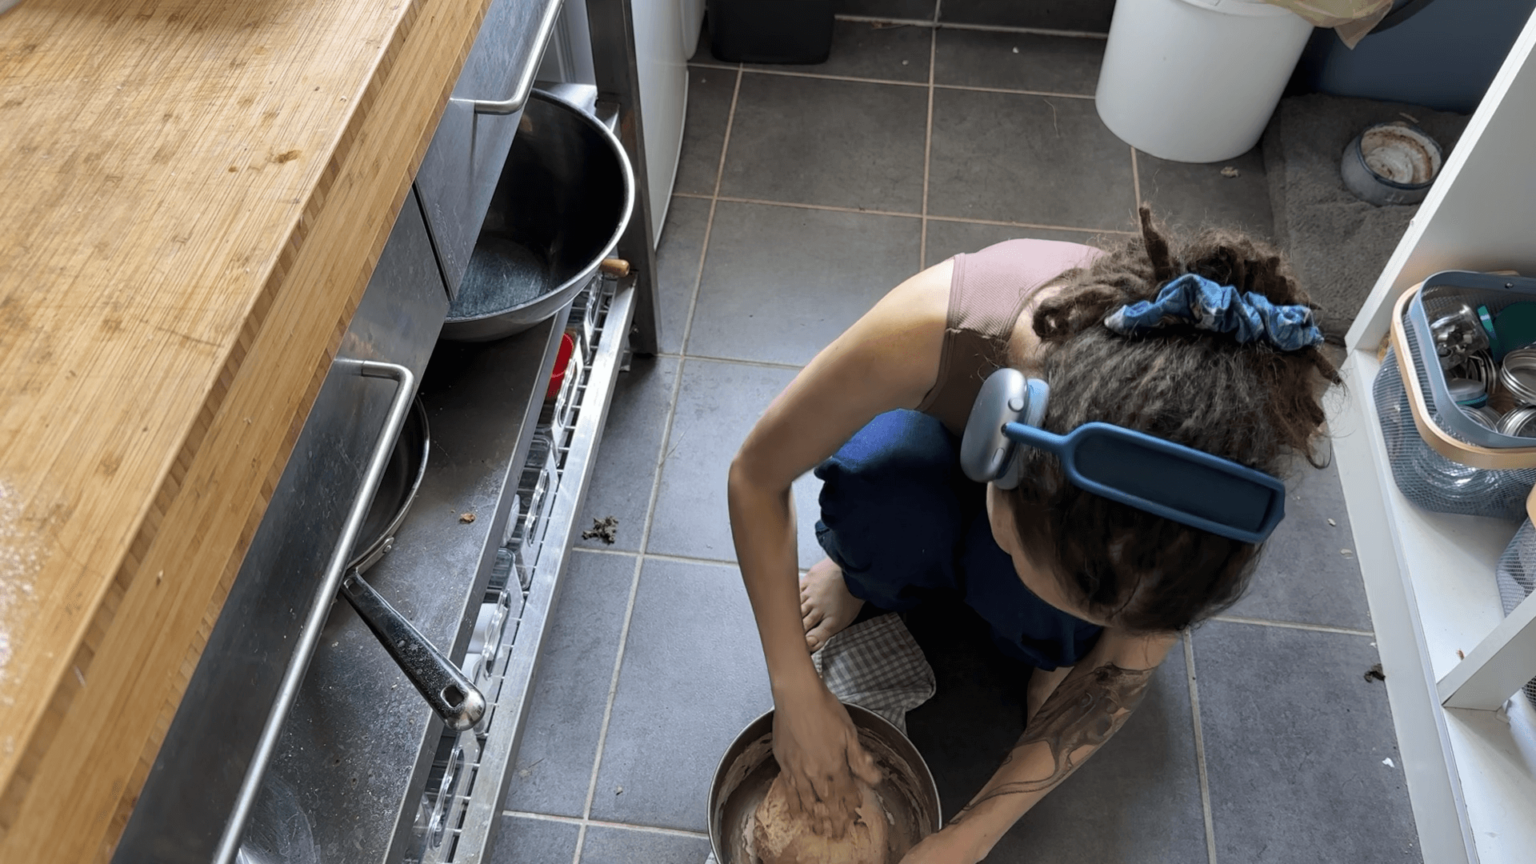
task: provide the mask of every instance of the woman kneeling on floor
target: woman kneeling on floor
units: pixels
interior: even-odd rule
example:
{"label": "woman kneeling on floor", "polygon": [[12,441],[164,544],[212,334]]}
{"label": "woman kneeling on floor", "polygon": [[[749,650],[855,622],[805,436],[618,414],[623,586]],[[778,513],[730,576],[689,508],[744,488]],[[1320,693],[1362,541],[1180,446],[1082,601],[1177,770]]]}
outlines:
{"label": "woman kneeling on floor", "polygon": [[[1322,352],[1306,296],[1275,249],[1232,232],[1208,231],[1187,243],[1169,240],[1142,209],[1140,236],[1109,252],[1071,243],[1017,239],[940,263],[902,283],[805,367],[756,424],[729,469],[729,506],[736,550],[763,644],[775,704],[774,753],[800,810],[822,831],[841,835],[859,798],[854,776],[873,782],[878,775],[845,710],[816,674],[809,655],[852,622],[866,603],[898,613],[943,595],[960,597],[988,623],[999,650],[1034,667],[1027,689],[1026,730],[996,772],[963,810],[902,859],[906,862],[979,862],[1013,823],[1085,761],[1123,724],[1145,694],[1150,677],[1187,628],[1239,599],[1261,548],[1089,493],[1068,480],[1057,456],[1019,446],[1017,488],[972,482],[960,470],[959,441],[985,378],[1005,365],[1049,384],[1048,406],[1040,426],[1059,435],[1096,420],[1146,433],[1273,475],[1296,454],[1309,455],[1324,418],[1319,384],[1339,377]],[[827,555],[799,582],[791,482],[813,467],[823,484],[816,534]],[[1234,304],[1214,312],[1173,296],[1182,288]]]}

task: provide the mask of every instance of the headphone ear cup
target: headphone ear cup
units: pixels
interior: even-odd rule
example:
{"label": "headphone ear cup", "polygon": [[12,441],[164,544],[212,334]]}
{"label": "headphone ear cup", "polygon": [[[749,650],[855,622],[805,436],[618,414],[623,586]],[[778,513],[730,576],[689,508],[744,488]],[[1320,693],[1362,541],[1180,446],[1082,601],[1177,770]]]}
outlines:
{"label": "headphone ear cup", "polygon": [[1019,454],[1019,449],[1016,444],[1010,452],[1008,462],[1001,475],[992,482],[1000,489],[1011,490],[1018,487],[1021,477],[1021,466],[1024,461]]}
{"label": "headphone ear cup", "polygon": [[[1043,422],[1049,399],[1049,386],[1043,379],[1028,379],[1025,383],[1025,398],[1024,407],[1021,412],[1013,412],[1016,418],[1008,422],[1016,422],[1039,428]],[[993,482],[1001,489],[1011,490],[1017,487],[1021,481],[1024,460],[1019,452],[1020,448],[1015,442],[1010,441],[1007,461],[1000,474]]]}
{"label": "headphone ear cup", "polygon": [[1025,410],[1021,414],[1020,423],[1037,428],[1042,428],[1049,402],[1050,392],[1050,385],[1042,379],[1031,378],[1026,381],[1027,397]]}
{"label": "headphone ear cup", "polygon": [[1017,445],[1002,432],[1005,424],[1019,421],[1030,400],[1028,380],[1017,369],[1003,368],[992,373],[984,383],[973,405],[961,443],[961,466],[969,479],[982,483],[1001,481],[1006,477]]}

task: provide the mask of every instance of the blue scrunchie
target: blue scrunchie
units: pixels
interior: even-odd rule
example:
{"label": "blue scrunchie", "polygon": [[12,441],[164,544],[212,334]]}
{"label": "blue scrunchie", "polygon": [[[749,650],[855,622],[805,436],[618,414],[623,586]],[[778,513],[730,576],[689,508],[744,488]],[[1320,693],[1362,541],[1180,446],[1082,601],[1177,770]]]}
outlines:
{"label": "blue scrunchie", "polygon": [[1229,334],[1241,344],[1262,340],[1285,352],[1321,344],[1325,338],[1313,321],[1312,310],[1304,305],[1277,305],[1256,292],[1239,292],[1235,287],[1223,285],[1195,274],[1185,274],[1164,285],[1154,301],[1142,301],[1121,307],[1110,314],[1104,322],[1108,328],[1123,335],[1136,335],[1164,326],[1167,321],[1191,323],[1197,329]]}

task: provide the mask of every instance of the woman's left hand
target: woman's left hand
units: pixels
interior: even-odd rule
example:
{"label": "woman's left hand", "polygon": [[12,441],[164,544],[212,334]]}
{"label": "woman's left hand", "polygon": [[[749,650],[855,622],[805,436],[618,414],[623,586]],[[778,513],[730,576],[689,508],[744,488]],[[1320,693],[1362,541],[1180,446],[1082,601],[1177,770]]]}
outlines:
{"label": "woman's left hand", "polygon": [[970,847],[968,840],[953,830],[947,828],[927,837],[916,846],[909,850],[899,864],[976,864],[980,859]]}

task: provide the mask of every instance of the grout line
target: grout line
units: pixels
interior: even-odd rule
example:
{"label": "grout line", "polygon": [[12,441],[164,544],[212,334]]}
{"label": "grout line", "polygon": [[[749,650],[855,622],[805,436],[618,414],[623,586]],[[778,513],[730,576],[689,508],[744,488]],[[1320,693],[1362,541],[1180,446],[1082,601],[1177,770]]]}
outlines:
{"label": "grout line", "polygon": [[874,16],[851,14],[836,14],[833,19],[844,22],[876,24],[894,26],[912,26],[926,28],[936,28],[936,19],[917,19],[882,16]]}
{"label": "grout line", "polygon": [[1223,622],[1286,629],[1374,638],[1376,634],[1372,631],[1326,625],[1314,624],[1223,615],[1217,615],[1208,620]]}
{"label": "grout line", "polygon": [[695,831],[604,820],[587,819],[526,811],[504,810],[501,815],[508,817],[523,818],[531,820],[580,825],[584,827],[590,826],[616,828],[668,836],[678,836],[693,839],[708,839],[709,834]]}
{"label": "grout line", "polygon": [[1136,210],[1138,213],[1143,203],[1142,191],[1139,173],[1139,167],[1138,152],[1135,147],[1130,147],[1131,159],[1131,163],[1133,178],[1133,185]]}
{"label": "grout line", "polygon": [[[633,614],[643,560],[637,558],[628,597],[606,703],[589,782],[589,787],[583,807],[583,820],[590,817],[607,736],[617,693],[625,650]],[[586,824],[582,824],[578,834],[572,864],[579,864],[586,834]],[[657,481],[653,481],[653,497],[659,485],[659,467]]]}
{"label": "grout line", "polygon": [[800,78],[898,86],[919,88],[929,86],[923,82],[903,81],[800,71],[772,68],[744,67],[742,71],[749,73],[782,77]]}
{"label": "grout line", "polygon": [[1108,34],[1091,31],[1068,30],[999,25],[990,25],[955,22],[945,22],[935,25],[941,29],[948,29],[966,31],[1048,36],[1104,41],[1108,40]]}
{"label": "grout line", "polygon": [[[723,135],[722,144],[706,227],[702,241],[697,272],[684,324],[684,329],[680,343],[680,353],[685,356],[700,292],[705,264],[723,181],[723,172],[734,124],[734,116],[738,106],[740,89],[744,71],[738,68],[726,125]],[[681,383],[683,370],[680,363],[667,423],[668,430],[671,424],[670,412],[675,410],[676,402]],[[647,539],[649,528],[649,511],[647,517]]]}
{"label": "grout line", "polygon": [[943,216],[930,214],[900,212],[825,205],[720,196],[718,200],[724,202],[818,210],[914,219],[1034,229],[1080,232],[1092,235],[1098,234],[1135,235],[1136,232],[1118,229],[1090,228],[1049,224]]}
{"label": "grout line", "polygon": [[[1094,95],[1090,95],[1050,91],[1044,91],[1010,88],[990,87],[971,85],[935,84],[937,89],[1016,95],[1085,100],[1091,101],[1095,99]],[[877,82],[881,83],[894,83],[892,82]]]}
{"label": "grout line", "polygon": [[694,354],[676,354],[659,352],[651,356],[658,358],[685,360],[698,360],[772,369],[793,371],[797,372],[804,368],[802,365],[765,361]]}
{"label": "grout line", "polygon": [[1077,232],[1093,235],[1104,234],[1133,236],[1136,232],[1117,229],[1087,228],[1037,223],[1028,223],[1009,221],[974,219],[930,215],[926,217],[931,221],[940,221],[1035,229]]}
{"label": "grout line", "polygon": [[[649,552],[644,555],[647,561],[660,561],[690,564],[728,567],[733,568],[737,567],[737,562],[733,560],[716,559]],[[638,551],[572,546],[572,550],[591,554],[621,557],[628,557],[640,555]]]}
{"label": "grout line", "polygon": [[936,0],[931,25],[933,29],[930,50],[928,85],[928,103],[926,128],[922,204],[922,219],[920,229],[919,273],[927,269],[927,248],[929,220],[928,215],[929,209],[928,205],[931,171],[931,152],[935,91],[938,27],[941,17],[943,0]]}
{"label": "grout line", "polygon": [[[634,572],[621,632],[593,766],[573,859],[573,864],[579,864],[590,818],[619,683],[621,670],[651,529],[669,440],[686,365],[683,361],[678,367],[656,462],[656,466],[641,534],[641,545],[635,561]],[[712,201],[701,249],[694,287],[681,342],[685,351],[697,302],[716,206]],[[738,97],[742,75],[738,70],[715,180],[715,192],[718,196]]]}
{"label": "grout line", "polygon": [[1208,859],[1208,864],[1217,864],[1217,858],[1213,815],[1204,742],[1196,674],[1191,635],[1187,629],[1182,634],[1192,715],[1192,719]]}
{"label": "grout line", "polygon": [[837,14],[835,20],[862,23],[904,25],[957,30],[1051,36],[1088,39],[1102,41],[1107,40],[1109,34],[1090,31],[1066,30],[999,25],[993,25],[938,21],[937,15],[932,21],[917,19],[906,19],[886,17]]}
{"label": "grout line", "polygon": [[540,813],[529,811],[517,811],[508,809],[502,811],[501,816],[524,818],[540,821],[554,822],[568,824],[578,824],[588,821],[581,818]]}
{"label": "grout line", "polygon": [[[872,78],[782,69],[743,67],[739,71],[752,74],[797,78],[918,88],[953,90],[1027,96],[1065,98],[1091,101],[1096,97],[1091,94],[1084,94],[1011,88],[950,84],[940,84],[933,81],[932,68],[929,82],[922,82]],[[931,55],[936,57],[936,33],[931,46]],[[709,66],[704,68],[727,70],[733,67]]]}
{"label": "grout line", "polygon": [[737,203],[770,206],[778,206],[795,208],[870,215],[919,219],[923,218],[922,213],[911,213],[863,208],[776,201],[728,196],[719,196],[717,200],[729,203]]}
{"label": "grout line", "polygon": [[[865,209],[847,207],[724,196],[719,196],[718,200],[723,202],[852,213],[856,214],[921,219],[959,223],[1087,233],[1091,235],[1104,234],[1134,236],[1138,232],[1120,229],[1090,228],[1049,224],[968,218],[917,213]],[[717,200],[712,197],[695,193],[673,193],[675,197],[691,198],[701,200]],[[674,356],[659,354],[655,356]]]}
{"label": "grout line", "polygon": [[639,554],[638,550],[615,549],[611,549],[595,547],[572,546],[570,551],[592,554],[612,556],[620,556],[624,557],[635,556]]}
{"label": "grout line", "polygon": [[927,248],[929,220],[929,200],[931,169],[931,151],[935,94],[937,47],[938,29],[942,11],[943,0],[936,0],[932,21],[933,28],[931,41],[928,82],[927,119],[925,134],[925,147],[922,204],[922,219],[920,229],[919,273],[927,269]]}
{"label": "grout line", "polygon": [[[926,117],[922,196],[919,259],[919,272],[926,269],[929,198],[931,169],[931,155],[935,94],[935,75],[937,36],[938,31],[936,27],[932,31],[927,89],[927,113]],[[935,22],[939,13],[940,3],[935,3]]]}
{"label": "grout line", "polygon": [[732,358],[693,354],[667,354],[659,353],[653,356],[660,358],[673,358],[681,360],[698,360],[780,370],[785,370],[797,372],[804,368],[802,365]]}

